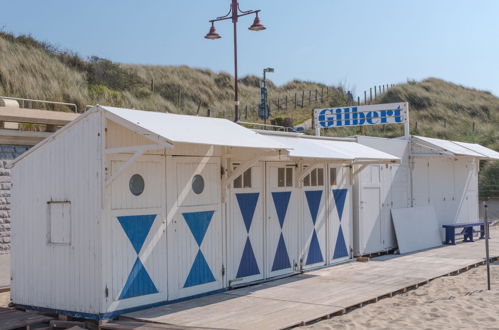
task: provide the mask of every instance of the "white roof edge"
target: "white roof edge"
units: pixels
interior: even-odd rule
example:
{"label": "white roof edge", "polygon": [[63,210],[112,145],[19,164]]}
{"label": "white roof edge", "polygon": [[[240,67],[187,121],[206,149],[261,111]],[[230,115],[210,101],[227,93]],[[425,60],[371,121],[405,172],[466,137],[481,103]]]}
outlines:
{"label": "white roof edge", "polygon": [[323,140],[342,141],[355,141],[355,137],[338,137],[322,136],[308,135],[303,133],[291,132],[273,131],[267,130],[255,129],[254,131],[264,135],[284,136],[300,138],[313,139]]}
{"label": "white roof edge", "polygon": [[86,118],[91,115],[100,111],[99,105],[95,105],[89,110],[79,115],[78,117],[71,121],[55,132],[32,147],[28,150],[16,158],[10,163],[10,167],[14,167],[19,161],[21,161],[29,155],[59,136],[72,127],[80,121]]}
{"label": "white roof edge", "polygon": [[[269,150],[288,150],[286,146],[278,143],[250,129],[244,127],[226,119],[156,112],[150,111],[102,106],[104,110],[141,129],[162,137],[171,143],[183,143],[219,146],[241,148],[249,148]],[[192,132],[197,132],[197,134],[192,134]]]}
{"label": "white roof edge", "polygon": [[456,156],[462,156],[481,159],[487,159],[488,157],[483,154],[473,150],[465,147],[459,144],[454,141],[435,138],[424,137],[420,136],[411,136],[412,140],[415,140],[423,144],[430,145],[437,148],[450,153]]}
{"label": "white roof edge", "polygon": [[[124,124],[119,122],[125,122],[128,124],[133,126],[136,131],[147,131],[149,135],[150,134],[161,140],[170,144],[173,144],[173,142],[166,138],[149,130],[138,125],[112,112],[108,111],[105,107],[99,105],[95,106],[97,107],[105,113],[105,117],[110,120],[121,126],[124,126]],[[126,127],[124,128],[131,129],[130,127]],[[139,134],[143,136],[145,135],[138,133]]]}
{"label": "white roof edge", "polygon": [[492,149],[476,143],[469,143],[457,141],[451,141],[474,152],[482,154],[486,160],[499,160],[499,152],[496,151]]}

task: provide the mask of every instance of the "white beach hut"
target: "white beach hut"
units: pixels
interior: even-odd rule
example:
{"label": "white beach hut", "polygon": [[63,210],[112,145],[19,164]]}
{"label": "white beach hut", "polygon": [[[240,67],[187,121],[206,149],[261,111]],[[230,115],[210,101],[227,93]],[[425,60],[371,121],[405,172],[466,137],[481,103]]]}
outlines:
{"label": "white beach hut", "polygon": [[107,319],[124,312],[220,291],[238,285],[293,274],[307,268],[325,266],[351,257],[352,229],[351,177],[353,164],[396,163],[398,158],[349,140],[315,139],[297,135],[263,135],[226,120],[96,106],[18,158],[12,167],[12,299],[15,304],[36,309],[95,319]]}
{"label": "white beach hut", "polygon": [[395,249],[397,245],[391,217],[391,209],[430,206],[434,208],[440,229],[442,224],[469,223],[478,221],[478,183],[479,161],[499,159],[499,153],[479,145],[417,136],[413,136],[391,139],[362,136],[358,136],[357,141],[361,144],[395,155],[401,159],[401,163],[387,166],[371,165],[363,169],[354,185],[354,210],[360,210],[354,217],[354,255],[366,255]]}

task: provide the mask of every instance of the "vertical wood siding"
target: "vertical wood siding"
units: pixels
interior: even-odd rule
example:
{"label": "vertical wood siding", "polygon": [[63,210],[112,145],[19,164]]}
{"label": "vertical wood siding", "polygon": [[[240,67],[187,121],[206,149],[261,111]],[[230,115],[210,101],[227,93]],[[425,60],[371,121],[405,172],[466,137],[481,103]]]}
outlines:
{"label": "vertical wood siding", "polygon": [[[97,112],[55,136],[51,142],[45,144],[16,164],[12,171],[13,188],[12,197],[12,227],[13,232],[12,257],[12,298],[14,303],[89,313],[95,313],[99,310],[100,266],[101,262],[99,226],[101,206],[101,116]],[[71,206],[70,244],[49,244],[48,239],[49,230],[47,201],[70,201]]]}

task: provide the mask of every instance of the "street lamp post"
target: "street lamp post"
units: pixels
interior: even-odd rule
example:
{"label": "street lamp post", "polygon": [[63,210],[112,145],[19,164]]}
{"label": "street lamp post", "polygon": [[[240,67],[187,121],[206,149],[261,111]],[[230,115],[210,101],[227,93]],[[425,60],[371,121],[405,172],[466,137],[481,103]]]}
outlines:
{"label": "street lamp post", "polygon": [[234,37],[234,70],[235,82],[234,86],[235,96],[234,103],[235,101],[235,118],[234,120],[236,123],[239,119],[239,92],[238,83],[237,40],[237,24],[239,17],[255,14],[256,15],[253,24],[249,28],[249,30],[255,31],[259,31],[267,29],[260,23],[259,14],[260,10],[242,11],[239,7],[238,0],[231,0],[231,4],[230,9],[228,14],[209,21],[212,24],[209,33],[204,37],[207,39],[214,40],[222,38],[216,31],[214,24],[215,22],[220,21],[227,20],[231,19],[233,23]]}
{"label": "street lamp post", "polygon": [[[262,102],[261,106],[263,107],[264,111],[263,116],[264,121],[264,125],[266,125],[268,117],[269,117],[269,109],[267,99],[267,88],[266,77],[266,73],[272,73],[274,72],[274,68],[265,68],[263,71],[263,81],[261,89],[262,98]],[[266,129],[266,126],[264,126],[264,129]]]}

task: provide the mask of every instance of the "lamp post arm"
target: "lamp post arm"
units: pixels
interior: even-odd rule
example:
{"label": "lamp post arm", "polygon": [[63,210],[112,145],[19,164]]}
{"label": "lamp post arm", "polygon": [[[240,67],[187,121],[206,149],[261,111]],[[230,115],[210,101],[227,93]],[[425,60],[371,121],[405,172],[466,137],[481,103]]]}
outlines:
{"label": "lamp post arm", "polygon": [[[223,17],[218,17],[215,19],[209,20],[210,23],[212,23],[220,21],[229,20],[230,20],[234,18],[232,16],[221,16]],[[237,18],[253,14],[260,12],[260,10],[258,10],[254,11],[246,12],[242,14],[236,15]],[[229,15],[230,15],[231,12],[229,12]]]}

